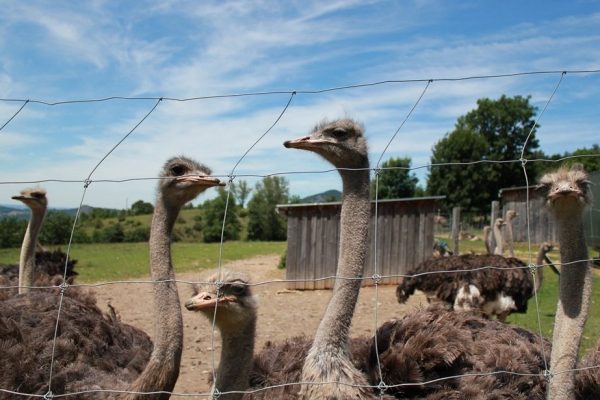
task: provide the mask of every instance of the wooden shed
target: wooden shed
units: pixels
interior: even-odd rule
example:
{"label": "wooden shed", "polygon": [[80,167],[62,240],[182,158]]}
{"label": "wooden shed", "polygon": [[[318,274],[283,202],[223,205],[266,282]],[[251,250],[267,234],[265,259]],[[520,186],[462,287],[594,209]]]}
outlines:
{"label": "wooden shed", "polygon": [[[515,241],[527,242],[527,221],[526,217],[527,207],[527,191],[529,194],[530,232],[532,243],[540,243],[544,241],[549,241],[555,243],[558,241],[556,227],[553,218],[550,214],[549,210],[545,207],[545,200],[535,189],[535,187],[519,187],[500,189],[499,194],[501,204],[502,216],[505,216],[507,210],[512,209],[518,212],[520,216],[513,221],[513,235]],[[594,202],[588,209],[585,218],[585,223],[586,239],[589,245],[596,247],[600,247],[600,171],[590,173]]]}
{"label": "wooden shed", "polygon": [[[340,231],[339,229],[341,202],[330,203],[277,205],[277,209],[280,214],[286,216],[288,221],[287,242],[286,279],[295,281],[287,284],[289,289],[324,289],[333,287],[334,279],[326,279],[335,276],[337,263]],[[413,198],[390,200],[379,200],[377,208],[377,254],[378,274],[383,276],[402,274],[425,259],[431,257],[434,240],[434,216],[439,203],[445,196]],[[364,277],[373,276],[375,269],[375,203],[372,202],[369,235],[368,263],[365,269]],[[394,284],[399,282],[399,277],[384,278],[381,283]],[[373,281],[366,279],[363,284],[368,285]]]}

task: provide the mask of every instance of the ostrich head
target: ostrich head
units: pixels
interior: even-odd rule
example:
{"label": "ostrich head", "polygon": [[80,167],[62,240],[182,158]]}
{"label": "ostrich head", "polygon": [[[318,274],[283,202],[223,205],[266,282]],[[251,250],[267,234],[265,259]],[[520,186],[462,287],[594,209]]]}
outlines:
{"label": "ostrich head", "polygon": [[544,255],[552,251],[553,249],[553,245],[550,243],[548,242],[544,242],[540,244],[540,249],[541,251]]}
{"label": "ostrich head", "polygon": [[363,168],[368,165],[368,153],[367,144],[364,135],[364,129],[361,124],[351,119],[340,119],[332,122],[324,121],[313,128],[309,135],[296,139],[284,142],[284,146],[288,148],[295,148],[313,151],[321,156],[338,168]]}
{"label": "ostrich head", "polygon": [[540,180],[538,190],[546,197],[549,208],[558,214],[567,215],[574,213],[581,213],[583,209],[592,202],[591,183],[586,172],[580,164],[574,164],[570,169],[562,167],[555,172],[545,174]]}
{"label": "ostrich head", "polygon": [[520,215],[514,210],[508,210],[506,213],[506,220],[509,222],[513,220],[514,219]]}
{"label": "ostrich head", "polygon": [[502,228],[502,226],[506,225],[506,223],[503,218],[497,218],[494,223],[495,227],[500,228],[498,229]]}
{"label": "ostrich head", "polygon": [[202,285],[193,287],[193,296],[185,303],[185,307],[191,311],[199,311],[204,315],[212,322],[215,317],[215,325],[222,331],[228,331],[232,329],[237,329],[256,319],[257,305],[250,288],[248,276],[244,273],[232,271],[224,270],[221,274],[217,273],[213,275]]}
{"label": "ostrich head", "polygon": [[169,159],[164,165],[160,175],[159,191],[161,191],[166,201],[174,206],[180,207],[192,200],[202,192],[207,189],[214,186],[224,186],[225,184],[218,179],[210,176],[211,170],[207,167],[195,161],[185,157],[181,156]]}
{"label": "ostrich head", "polygon": [[46,209],[48,203],[46,195],[46,190],[41,188],[29,188],[21,191],[19,196],[12,196],[12,199],[21,201],[28,206],[31,210],[37,210]]}

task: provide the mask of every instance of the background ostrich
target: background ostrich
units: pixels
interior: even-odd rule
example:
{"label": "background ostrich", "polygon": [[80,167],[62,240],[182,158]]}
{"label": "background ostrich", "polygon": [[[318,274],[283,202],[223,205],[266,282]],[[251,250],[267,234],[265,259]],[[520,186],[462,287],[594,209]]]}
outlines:
{"label": "background ostrich", "polygon": [[15,286],[15,289],[3,289],[0,293],[0,301],[19,293],[27,292],[31,286],[45,286],[54,284],[58,285],[62,280],[66,268],[67,283],[72,283],[74,278],[77,274],[74,269],[76,261],[72,260],[67,261],[67,255],[60,250],[48,251],[39,246],[38,237],[41,230],[48,203],[45,189],[36,187],[25,189],[17,196],[11,198],[22,201],[31,211],[30,218],[22,244],[19,264],[10,264],[0,265],[0,286]]}
{"label": "background ostrich", "polygon": [[514,210],[507,210],[505,214],[505,228],[504,232],[505,234],[505,244],[508,249],[508,257],[515,257],[514,248],[513,222],[514,219],[520,215]]}
{"label": "background ostrich", "polygon": [[548,206],[557,222],[561,259],[561,268],[560,289],[554,328],[550,370],[553,374],[549,384],[548,399],[573,399],[574,374],[572,370],[576,365],[579,346],[590,303],[592,279],[587,247],[584,236],[583,213],[586,207],[591,201],[591,183],[580,165],[575,165],[570,169],[562,168],[555,172],[544,175],[540,180],[539,188],[546,196]]}
{"label": "background ostrich", "polygon": [[348,348],[349,330],[360,288],[366,259],[368,231],[370,217],[369,172],[368,150],[363,127],[352,119],[341,119],[330,123],[324,122],[316,126],[308,136],[284,142],[285,147],[302,149],[312,151],[323,157],[337,168],[343,183],[340,231],[339,257],[336,274],[336,279],[331,299],[316,333],[315,338],[303,365],[302,382],[315,382],[302,385],[301,392],[303,398],[315,400],[337,398],[343,399],[358,398],[368,398],[372,394],[364,387],[367,383],[363,374],[351,363]]}
{"label": "background ostrich", "polygon": [[486,250],[486,254],[493,254],[491,236],[491,226],[487,225],[483,227],[483,239]]}
{"label": "background ostrich", "polygon": [[494,222],[493,229],[492,227],[495,242],[496,244],[494,251],[494,254],[499,255],[503,255],[504,249],[504,240],[502,230],[505,224],[504,218],[497,218]]}
{"label": "background ostrich", "polygon": [[[441,301],[449,308],[455,307],[462,310],[479,309],[485,316],[496,316],[503,321],[512,312],[526,313],[527,309],[527,303],[534,293],[534,288],[539,289],[543,276],[543,268],[538,269],[534,279],[524,262],[516,258],[508,258],[497,255],[483,255],[465,254],[426,260],[421,263],[413,270],[408,271],[406,275],[418,275],[405,277],[396,290],[396,297],[400,303],[404,303],[417,289],[424,292],[430,301],[434,299]],[[546,253],[552,250],[552,246],[548,243],[543,243],[539,248],[536,261],[536,265],[543,265],[547,258]],[[484,267],[494,267],[482,269]]]}
{"label": "background ostrich", "polygon": [[[87,298],[74,288],[67,289],[62,306],[56,348],[52,390],[54,394],[89,390],[124,390],[139,393],[129,394],[106,393],[101,395],[94,392],[78,395],[78,398],[168,399],[178,377],[182,345],[183,328],[178,293],[175,285],[170,253],[170,235],[181,207],[209,187],[219,185],[220,180],[208,177],[209,169],[187,158],[178,157],[169,160],[162,169],[151,228],[150,243],[150,266],[153,282],[155,309],[154,347],[146,334],[103,313],[95,307],[93,298]],[[48,390],[48,376],[59,297],[52,292],[32,292],[0,302],[0,342],[8,351],[10,362],[0,363],[0,387],[31,394],[45,394]],[[161,392],[143,396],[142,392]]]}

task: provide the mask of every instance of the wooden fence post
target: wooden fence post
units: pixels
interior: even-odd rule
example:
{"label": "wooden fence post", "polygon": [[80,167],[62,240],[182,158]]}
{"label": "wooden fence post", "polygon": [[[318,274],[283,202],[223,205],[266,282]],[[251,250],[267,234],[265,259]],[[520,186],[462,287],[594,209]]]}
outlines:
{"label": "wooden fence post", "polygon": [[453,253],[458,256],[459,253],[460,225],[460,221],[461,207],[454,207],[452,211],[452,229],[453,249]]}

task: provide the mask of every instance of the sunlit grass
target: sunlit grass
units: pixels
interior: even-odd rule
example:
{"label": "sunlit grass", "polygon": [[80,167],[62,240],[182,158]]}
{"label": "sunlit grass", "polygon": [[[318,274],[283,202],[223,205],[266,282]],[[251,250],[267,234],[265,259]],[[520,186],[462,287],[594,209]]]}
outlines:
{"label": "sunlit grass", "polygon": [[[79,273],[77,281],[81,283],[92,283],[144,277],[149,277],[149,259],[147,243],[102,243],[98,244],[74,244],[71,250],[71,258],[78,260],[76,269]],[[178,242],[173,244],[172,253],[173,262],[176,272],[198,271],[204,269],[214,268],[218,266],[220,243],[207,244],[203,243],[184,243]],[[286,242],[256,242],[234,241],[225,243],[223,249],[223,262],[238,260],[260,255],[276,254],[282,256],[286,247]],[[0,249],[0,263],[18,263],[19,249]]]}

